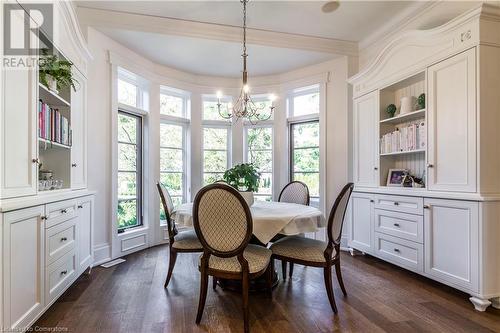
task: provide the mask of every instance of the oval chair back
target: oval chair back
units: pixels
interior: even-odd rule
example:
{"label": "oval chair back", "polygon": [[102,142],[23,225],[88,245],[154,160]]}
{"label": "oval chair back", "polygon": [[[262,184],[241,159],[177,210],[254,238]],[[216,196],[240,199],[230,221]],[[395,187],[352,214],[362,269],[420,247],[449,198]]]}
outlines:
{"label": "oval chair back", "polygon": [[342,233],[343,223],[348,204],[354,185],[353,183],[347,183],[343,188],[336,199],[330,213],[327,226],[329,243],[333,243],[336,248],[338,253],[338,246],[339,248]]}
{"label": "oval chair back", "polygon": [[300,181],[292,181],[286,185],[282,190],[279,196],[278,201],[280,202],[293,203],[305,205],[310,205],[310,199],[309,190],[306,184]]}
{"label": "oval chair back", "polygon": [[232,257],[243,253],[251,238],[253,225],[250,210],[246,202],[237,190],[232,187],[225,184],[215,183],[204,187],[196,195],[193,206],[193,222],[196,233],[204,249],[205,253],[212,254],[219,257]]}
{"label": "oval chair back", "polygon": [[174,237],[178,232],[175,225],[175,221],[172,220],[171,215],[172,211],[174,207],[173,202],[168,191],[164,185],[157,181],[157,187],[165,214],[167,222],[167,226],[169,237],[170,244],[173,244]]}

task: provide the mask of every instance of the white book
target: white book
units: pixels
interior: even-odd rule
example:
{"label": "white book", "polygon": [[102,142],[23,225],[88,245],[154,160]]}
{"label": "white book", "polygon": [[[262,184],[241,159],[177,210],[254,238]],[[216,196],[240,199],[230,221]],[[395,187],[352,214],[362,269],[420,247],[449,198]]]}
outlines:
{"label": "white book", "polygon": [[426,147],[426,126],[425,121],[421,121],[419,124],[418,128],[418,132],[417,136],[418,140],[418,149],[425,149]]}

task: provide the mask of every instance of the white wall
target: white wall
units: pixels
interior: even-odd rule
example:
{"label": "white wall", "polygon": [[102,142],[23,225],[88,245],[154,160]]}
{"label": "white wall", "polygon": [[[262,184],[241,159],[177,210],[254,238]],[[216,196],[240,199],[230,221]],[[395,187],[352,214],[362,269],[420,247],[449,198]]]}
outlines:
{"label": "white wall", "polygon": [[[88,117],[89,121],[88,163],[89,173],[89,189],[97,191],[95,219],[95,236],[96,261],[100,261],[110,256],[110,247],[111,242],[110,223],[113,212],[111,202],[111,67],[108,57],[109,50],[123,61],[129,61],[130,65],[128,69],[151,80],[156,85],[161,84],[194,92],[192,102],[192,108],[201,108],[199,97],[201,93],[214,93],[217,88],[233,94],[238,93],[240,80],[223,78],[198,76],[155,64],[121,45],[94,29],[89,27],[86,33],[89,48],[94,58],[89,65]],[[255,89],[254,93],[276,92],[280,97],[276,112],[276,122],[284,123],[286,119],[283,87],[294,82],[298,83],[321,74],[330,73],[330,79],[326,86],[326,145],[325,149],[326,167],[326,179],[325,208],[329,211],[340,189],[350,178],[350,143],[349,136],[351,125],[350,115],[351,95],[346,79],[357,69],[357,59],[341,57],[330,61],[280,75],[253,78],[250,83]],[[275,126],[275,136],[276,144],[281,145],[287,142],[285,126]],[[283,186],[287,181],[287,171],[275,175],[277,187]],[[201,147],[196,142],[191,145],[193,159],[198,161]],[[241,162],[243,151],[236,148],[233,162]],[[275,162],[280,170],[286,168],[286,159],[278,158]],[[232,137],[241,138],[241,129],[236,126]],[[192,183],[192,197],[201,184]],[[156,207],[160,206],[157,196],[150,202]],[[155,194],[155,190],[145,189],[145,193]],[[156,126],[150,136],[155,136]],[[199,121],[192,119],[192,125]],[[194,166],[192,172],[198,172]],[[154,114],[152,119],[158,119]],[[156,224],[156,220],[150,222]]]}

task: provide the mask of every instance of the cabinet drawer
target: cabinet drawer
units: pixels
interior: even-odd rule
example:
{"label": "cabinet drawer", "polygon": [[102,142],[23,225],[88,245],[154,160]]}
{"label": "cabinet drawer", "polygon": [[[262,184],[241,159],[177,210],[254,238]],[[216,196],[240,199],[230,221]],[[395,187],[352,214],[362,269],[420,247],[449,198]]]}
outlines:
{"label": "cabinet drawer", "polygon": [[377,195],[375,199],[375,208],[395,211],[420,215],[423,215],[423,198],[413,197],[400,196],[382,195]]}
{"label": "cabinet drawer", "polygon": [[76,244],[76,218],[72,218],[72,219],[50,228],[46,232],[46,266],[54,262],[66,253],[74,249]]}
{"label": "cabinet drawer", "polygon": [[379,233],[375,233],[375,240],[376,244],[375,249],[375,254],[380,257],[395,264],[408,269],[419,272],[423,272],[423,245],[418,243]]}
{"label": "cabinet drawer", "polygon": [[423,243],[423,216],[396,212],[387,210],[375,209],[375,231],[386,234],[406,239],[412,241]]}
{"label": "cabinet drawer", "polygon": [[46,302],[49,303],[60,295],[72,282],[76,274],[76,252],[73,250],[63,256],[58,260],[49,266],[46,270]]}
{"label": "cabinet drawer", "polygon": [[76,200],[67,200],[63,201],[52,203],[46,205],[46,215],[47,219],[46,224],[46,229],[56,225],[69,220],[73,218],[77,215],[77,210],[76,206],[77,204]]}

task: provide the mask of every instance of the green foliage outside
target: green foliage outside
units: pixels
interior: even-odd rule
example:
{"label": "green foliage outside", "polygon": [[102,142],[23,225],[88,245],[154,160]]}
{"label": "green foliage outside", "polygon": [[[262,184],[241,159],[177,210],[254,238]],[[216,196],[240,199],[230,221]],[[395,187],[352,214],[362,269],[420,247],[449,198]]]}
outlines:
{"label": "green foliage outside", "polygon": [[137,217],[137,201],[133,200],[121,201],[119,199],[118,206],[118,213],[117,215],[118,229],[122,229],[135,226],[138,224]]}

